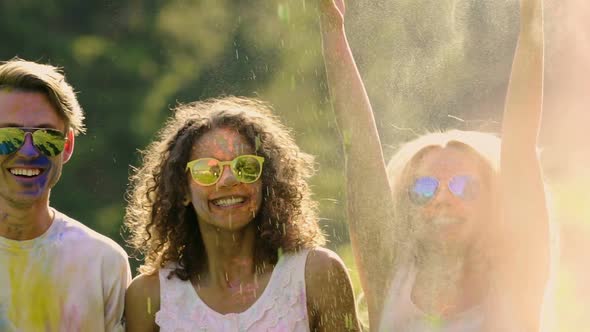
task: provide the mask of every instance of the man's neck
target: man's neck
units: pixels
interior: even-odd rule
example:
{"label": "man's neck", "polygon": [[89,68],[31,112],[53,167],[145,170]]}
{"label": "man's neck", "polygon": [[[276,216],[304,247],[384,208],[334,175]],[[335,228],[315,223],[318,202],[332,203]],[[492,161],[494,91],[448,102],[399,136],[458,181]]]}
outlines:
{"label": "man's neck", "polygon": [[46,204],[35,204],[25,207],[22,206],[16,207],[3,203],[0,207],[0,236],[12,240],[21,241],[34,239],[45,233],[52,224],[55,212]]}

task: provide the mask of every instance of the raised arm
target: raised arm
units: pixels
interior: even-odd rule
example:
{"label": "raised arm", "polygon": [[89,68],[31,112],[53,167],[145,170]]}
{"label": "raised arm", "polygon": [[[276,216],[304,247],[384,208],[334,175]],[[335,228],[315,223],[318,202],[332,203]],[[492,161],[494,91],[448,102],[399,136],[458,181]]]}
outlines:
{"label": "raised arm", "polygon": [[310,330],[316,332],[328,332],[333,331],[352,332],[356,332],[360,331],[355,304],[354,295],[350,279],[343,263],[339,257],[334,253],[327,249],[321,248],[316,248],[310,252],[307,258],[305,272],[305,279],[307,298],[307,302],[310,314]]}
{"label": "raised arm", "polygon": [[323,49],[331,99],[337,122],[344,142],[346,166],[348,218],[352,246],[362,285],[368,304],[370,324],[374,328],[377,324],[380,314],[388,279],[392,271],[388,263],[390,259],[386,257],[382,237],[387,228],[383,230],[383,225],[391,225],[393,216],[389,208],[392,204],[392,195],[388,183],[384,159],[375,121],[370,103],[347,40],[344,27],[344,0],[321,0],[321,22]]}
{"label": "raised arm", "polygon": [[538,331],[542,303],[545,287],[549,274],[549,236],[548,215],[542,175],[536,148],[542,112],[544,47],[542,0],[521,0],[520,33],[514,58],[505,107],[502,132],[501,161],[501,190],[503,209],[503,224],[508,231],[510,244],[505,247],[509,250],[504,256],[506,260],[500,280],[504,282],[501,286],[509,297],[507,301],[524,320],[525,331]]}

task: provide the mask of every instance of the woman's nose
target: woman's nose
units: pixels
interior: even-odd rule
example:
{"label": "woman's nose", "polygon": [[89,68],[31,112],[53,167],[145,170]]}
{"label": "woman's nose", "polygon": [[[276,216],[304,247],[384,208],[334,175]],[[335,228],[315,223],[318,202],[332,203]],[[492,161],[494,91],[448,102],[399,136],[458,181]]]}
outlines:
{"label": "woman's nose", "polygon": [[230,167],[230,165],[224,165],[223,171],[219,180],[217,184],[218,187],[230,187],[235,185],[239,183],[239,182],[233,173],[233,172]]}

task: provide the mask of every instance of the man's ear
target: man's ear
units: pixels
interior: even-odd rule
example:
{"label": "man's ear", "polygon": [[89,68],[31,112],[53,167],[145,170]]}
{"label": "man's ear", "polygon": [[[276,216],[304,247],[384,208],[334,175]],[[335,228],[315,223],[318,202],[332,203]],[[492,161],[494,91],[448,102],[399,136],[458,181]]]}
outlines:
{"label": "man's ear", "polygon": [[64,149],[62,153],[63,163],[67,163],[70,159],[72,155],[74,150],[75,140],[75,136],[74,131],[70,129],[67,134],[66,137],[67,138],[65,142]]}

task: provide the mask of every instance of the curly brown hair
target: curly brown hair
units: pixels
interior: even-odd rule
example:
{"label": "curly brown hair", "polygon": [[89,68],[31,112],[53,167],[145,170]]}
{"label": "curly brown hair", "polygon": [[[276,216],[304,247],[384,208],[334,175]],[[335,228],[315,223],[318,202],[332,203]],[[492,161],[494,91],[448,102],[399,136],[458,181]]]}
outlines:
{"label": "curly brown hair", "polygon": [[256,225],[255,260],[257,266],[263,263],[277,264],[279,251],[289,252],[325,244],[325,239],[318,224],[317,203],[311,198],[312,194],[307,179],[313,175],[313,157],[300,151],[288,129],[280,123],[269,105],[257,99],[230,96],[180,105],[174,109],[174,113],[159,132],[156,139],[142,152],[143,165],[133,170],[127,194],[129,204],[126,210],[125,225],[131,234],[128,243],[146,258],[139,271],[151,275],[173,261],[178,264],[173,273],[184,281],[206,268],[207,260],[193,205],[183,205],[188,187],[185,168],[190,156],[191,149],[202,135],[214,128],[232,128],[248,140],[257,154],[265,158],[262,180],[263,202],[253,221]]}

